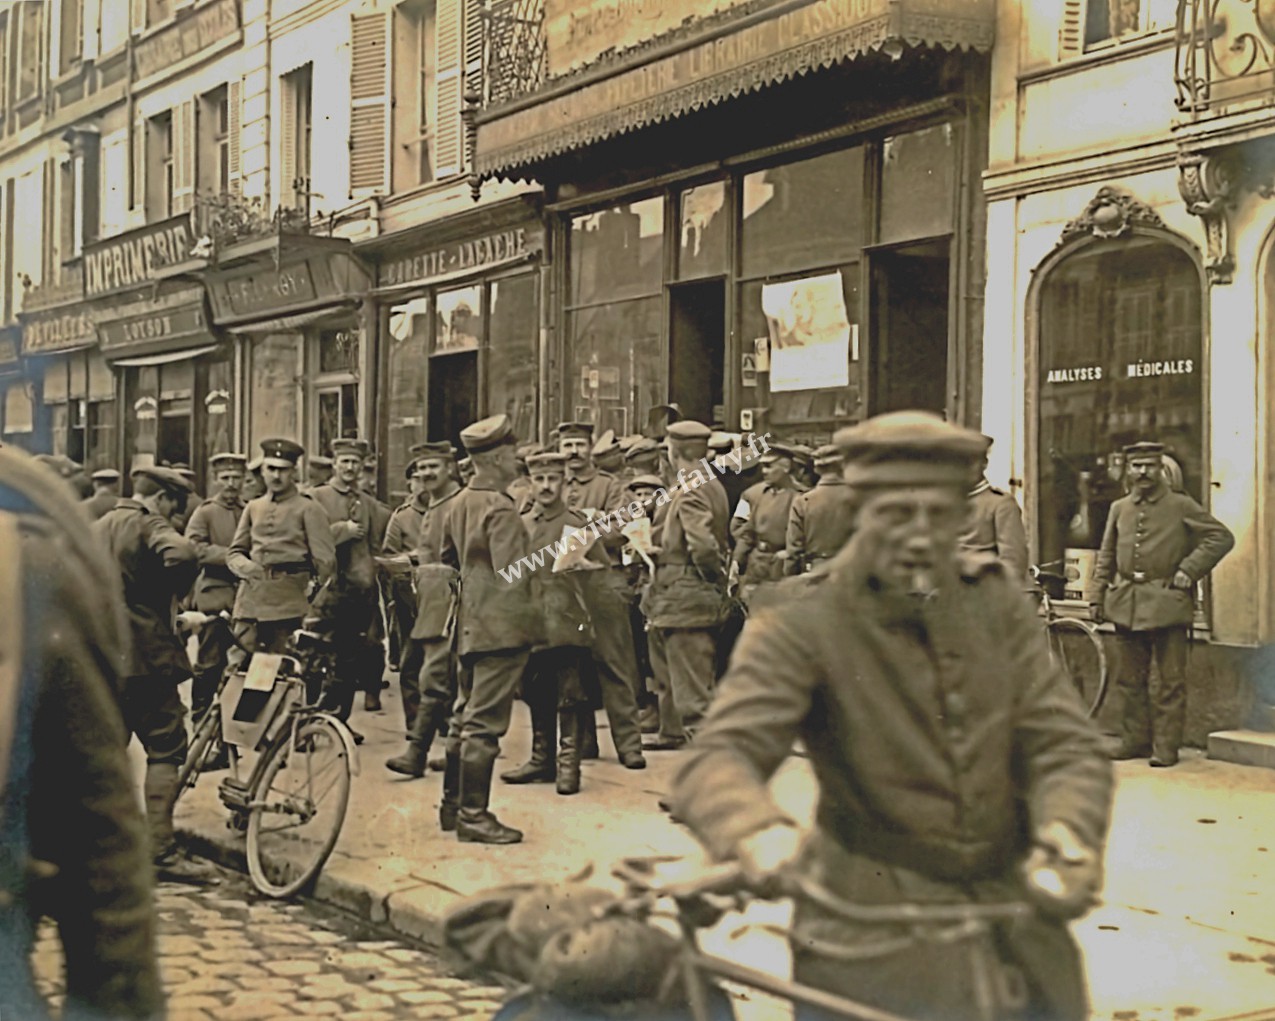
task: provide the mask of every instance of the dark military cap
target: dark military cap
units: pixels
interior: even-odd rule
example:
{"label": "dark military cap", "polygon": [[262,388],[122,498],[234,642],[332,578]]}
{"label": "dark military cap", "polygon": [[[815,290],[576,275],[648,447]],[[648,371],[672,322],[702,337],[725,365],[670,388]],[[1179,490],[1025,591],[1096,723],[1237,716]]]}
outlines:
{"label": "dark military cap", "polygon": [[90,477],[92,481],[97,482],[112,483],[120,481],[121,475],[118,470],[108,468],[98,470],[93,472]]}
{"label": "dark military cap", "polygon": [[984,455],[984,438],[977,432],[947,422],[938,416],[926,411],[902,411],[883,414],[837,432],[833,439],[844,459],[844,478],[851,484],[865,486],[894,485],[949,485],[967,487],[972,466]]}
{"label": "dark military cap", "polygon": [[83,471],[83,466],[65,455],[39,454],[34,459],[50,468],[63,478],[71,478]]}
{"label": "dark military cap", "polygon": [[154,466],[147,466],[134,469],[131,474],[133,478],[147,478],[158,484],[162,489],[171,494],[189,493],[193,491],[191,483],[179,470],[170,467]]}
{"label": "dark military cap", "polygon": [[479,453],[507,444],[516,444],[516,438],[508,415],[500,414],[477,421],[460,431],[460,440],[469,454]]}
{"label": "dark military cap", "polygon": [[352,455],[365,460],[369,453],[369,447],[366,441],[351,437],[341,437],[333,440],[331,444],[331,448],[334,459],[343,455]]}
{"label": "dark military cap", "polygon": [[838,463],[842,460],[842,455],[840,449],[834,444],[827,444],[815,449],[813,456],[813,463],[817,466],[823,467]]}
{"label": "dark military cap", "polygon": [[537,454],[544,452],[544,446],[537,442],[531,442],[522,445],[517,448],[517,458],[525,462],[528,457]]}
{"label": "dark military cap", "polygon": [[285,438],[270,438],[261,442],[263,464],[269,461],[280,461],[285,462],[287,466],[294,467],[304,454],[304,449],[300,444]]}
{"label": "dark military cap", "polygon": [[632,461],[644,457],[657,455],[659,451],[659,444],[654,440],[646,437],[642,437],[630,447],[626,453],[626,460]]}
{"label": "dark military cap", "polygon": [[618,439],[618,444],[621,450],[627,455],[628,451],[634,446],[647,438],[642,434],[629,434]]}
{"label": "dark military cap", "polygon": [[646,486],[657,489],[664,487],[664,482],[660,477],[652,474],[644,474],[635,477],[628,482],[625,488],[632,489],[637,487]]}
{"label": "dark military cap", "polygon": [[413,463],[425,459],[437,459],[454,460],[456,456],[456,450],[450,442],[445,441],[428,442],[415,445],[411,449],[414,459]]}
{"label": "dark military cap", "polygon": [[594,445],[592,452],[594,456],[604,456],[610,453],[619,451],[620,447],[615,435],[614,430],[608,429],[603,432]]}
{"label": "dark military cap", "polygon": [[780,458],[786,458],[793,462],[800,459],[797,450],[791,445],[781,441],[769,441],[765,450],[760,454],[759,461],[764,464],[772,463]]}
{"label": "dark military cap", "polygon": [[1162,443],[1150,441],[1140,441],[1124,446],[1123,451],[1126,459],[1137,457],[1162,457],[1165,452],[1165,447]]}
{"label": "dark military cap", "polygon": [[556,431],[559,440],[571,437],[583,437],[591,440],[594,430],[594,425],[590,422],[578,421],[580,422],[563,422],[558,425]]}
{"label": "dark military cap", "polygon": [[231,452],[221,452],[213,455],[209,461],[209,465],[212,470],[216,471],[221,467],[235,467],[243,469],[247,463],[247,459],[245,455]]}
{"label": "dark military cap", "polygon": [[528,472],[532,474],[539,472],[552,471],[565,472],[567,460],[566,456],[555,452],[542,452],[527,456],[527,464]]}
{"label": "dark military cap", "polygon": [[708,426],[700,422],[692,420],[679,420],[669,425],[667,431],[668,438],[679,441],[698,440],[707,443],[712,433]]}
{"label": "dark military cap", "polygon": [[315,454],[307,457],[307,464],[312,467],[325,468],[329,468],[333,467],[333,459],[328,456]]}

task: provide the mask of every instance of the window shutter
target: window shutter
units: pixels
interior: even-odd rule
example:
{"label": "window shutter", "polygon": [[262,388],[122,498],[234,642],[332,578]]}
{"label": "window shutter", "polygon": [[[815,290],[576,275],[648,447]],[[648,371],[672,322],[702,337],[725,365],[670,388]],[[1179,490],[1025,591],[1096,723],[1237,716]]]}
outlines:
{"label": "window shutter", "polygon": [[463,130],[460,116],[463,88],[464,30],[463,8],[466,0],[439,0],[436,10],[436,63],[434,131],[435,135],[435,177],[442,178],[460,173],[462,168]]}
{"label": "window shutter", "polygon": [[140,115],[135,120],[132,143],[133,148],[131,186],[131,209],[144,209],[146,202],[147,128],[145,120]]}
{"label": "window shutter", "polygon": [[147,0],[131,0],[130,7],[130,20],[131,34],[139,34],[146,28],[147,22]]}
{"label": "window shutter", "polygon": [[390,62],[389,53],[390,16],[386,11],[352,16],[351,125],[349,142],[350,160],[350,198],[387,191]]}
{"label": "window shutter", "polygon": [[291,208],[296,205],[296,190],[297,164],[296,143],[297,123],[296,110],[297,100],[295,83],[286,77],[281,80],[282,91],[280,109],[280,179],[278,183],[278,205]]}
{"label": "window shutter", "polygon": [[[463,28],[464,50],[464,86],[461,99],[463,108],[465,94],[481,94],[483,82],[483,68],[484,28],[481,14],[482,4],[481,0],[464,0],[464,23]],[[472,151],[469,138],[462,121],[461,129],[464,149],[462,170],[472,166]]]}
{"label": "window shutter", "polygon": [[225,189],[231,194],[237,195],[241,193],[241,144],[242,122],[242,80],[236,79],[229,82],[227,86],[228,130],[228,178]]}
{"label": "window shutter", "polygon": [[197,141],[195,99],[179,103],[172,111],[172,137],[174,166],[173,207],[175,214],[189,211],[193,206],[196,172],[195,164]]}
{"label": "window shutter", "polygon": [[58,168],[56,159],[47,159],[43,165],[41,238],[42,254],[42,269],[41,282],[56,284],[60,258],[58,228],[59,224],[58,209]]}
{"label": "window shutter", "polygon": [[1063,60],[1082,55],[1084,48],[1084,20],[1086,0],[1063,0],[1062,24],[1059,33],[1059,59]]}

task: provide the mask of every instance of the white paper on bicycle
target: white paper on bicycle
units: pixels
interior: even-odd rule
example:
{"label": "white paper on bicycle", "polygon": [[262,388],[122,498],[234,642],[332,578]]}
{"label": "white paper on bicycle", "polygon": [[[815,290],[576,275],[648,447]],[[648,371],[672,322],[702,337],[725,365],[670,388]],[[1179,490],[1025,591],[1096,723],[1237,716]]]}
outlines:
{"label": "white paper on bicycle", "polygon": [[243,686],[244,690],[261,691],[271,691],[277,678],[284,659],[283,655],[279,654],[254,653],[247,669]]}

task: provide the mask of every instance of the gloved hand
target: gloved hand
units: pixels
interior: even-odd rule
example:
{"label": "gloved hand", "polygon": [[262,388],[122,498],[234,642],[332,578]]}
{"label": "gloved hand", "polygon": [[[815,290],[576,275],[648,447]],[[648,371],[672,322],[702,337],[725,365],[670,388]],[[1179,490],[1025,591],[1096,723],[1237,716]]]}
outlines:
{"label": "gloved hand", "polygon": [[1103,607],[1101,603],[1091,603],[1089,608],[1091,620],[1095,623],[1100,624],[1104,622],[1106,618],[1103,611]]}
{"label": "gloved hand", "polygon": [[1054,917],[1070,920],[1082,916],[1093,906],[1102,883],[1102,864],[1097,854],[1081,842],[1069,825],[1059,820],[1042,825],[1037,831],[1035,847],[1022,866],[1028,898],[1043,912]]}

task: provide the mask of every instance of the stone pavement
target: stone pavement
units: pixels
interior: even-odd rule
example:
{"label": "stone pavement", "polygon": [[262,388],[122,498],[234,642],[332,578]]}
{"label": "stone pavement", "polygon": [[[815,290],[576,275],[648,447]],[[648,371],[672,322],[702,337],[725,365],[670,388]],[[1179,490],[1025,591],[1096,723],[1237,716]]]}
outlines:
{"label": "stone pavement", "polygon": [[[1218,1019],[1254,1012],[1275,1019],[1275,772],[1209,761],[1190,751],[1176,770],[1151,770],[1142,761],[1117,764],[1119,781],[1103,904],[1074,929],[1085,951],[1095,1018],[1131,1021]],[[356,712],[352,724],[367,736],[342,837],[316,887],[315,896],[417,939],[436,940],[439,915],[460,898],[504,882],[563,880],[592,866],[601,874],[616,860],[628,855],[699,855],[695,841],[658,809],[657,801],[671,780],[678,753],[648,753],[649,769],[629,772],[616,763],[605,726],[600,722],[603,760],[585,763],[583,790],[574,797],[559,797],[548,784],[514,787],[495,782],[491,804],[502,820],[525,831],[524,843],[503,848],[464,844],[436,829],[436,810],[442,780],[438,773],[417,781],[397,778],[383,768],[383,760],[401,750],[401,713],[393,690],[386,692],[385,713]],[[213,773],[178,805],[178,827],[198,846],[229,858],[242,854],[242,839],[227,830]],[[752,915],[725,927],[713,942],[752,963],[783,972],[788,956],[772,935],[738,936],[739,926],[758,921],[783,923],[784,909],[760,904]],[[803,759],[793,758],[775,779],[776,794],[795,817],[809,820],[815,799],[815,783]],[[530,742],[524,706],[519,705],[499,770],[522,762]],[[776,1017],[772,1008],[752,1016]]]}

